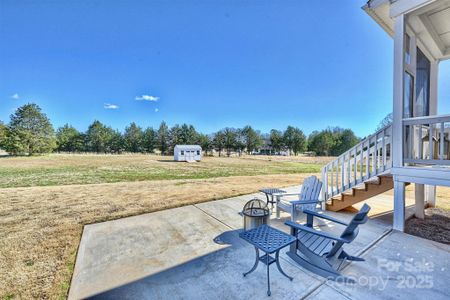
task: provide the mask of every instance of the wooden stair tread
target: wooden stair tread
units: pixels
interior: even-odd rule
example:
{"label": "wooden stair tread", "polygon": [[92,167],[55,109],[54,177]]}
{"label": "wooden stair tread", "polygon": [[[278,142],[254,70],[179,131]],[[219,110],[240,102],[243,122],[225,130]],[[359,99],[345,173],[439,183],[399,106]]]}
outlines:
{"label": "wooden stair tread", "polygon": [[387,191],[393,188],[393,180],[392,176],[383,175],[373,179],[368,180],[357,186],[351,188],[347,190],[342,193],[331,198],[331,203],[326,203],[327,210],[338,211],[344,209],[353,205],[357,203],[378,195]]}

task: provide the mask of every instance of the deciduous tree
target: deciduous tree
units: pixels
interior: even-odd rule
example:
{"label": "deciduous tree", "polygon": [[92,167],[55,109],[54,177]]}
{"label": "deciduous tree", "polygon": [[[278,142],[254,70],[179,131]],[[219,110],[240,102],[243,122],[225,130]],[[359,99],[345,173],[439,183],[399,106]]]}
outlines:
{"label": "deciduous tree", "polygon": [[334,144],[331,149],[331,155],[335,156],[339,156],[340,155],[357,144],[358,144],[359,140],[351,129],[342,129],[334,134]]}
{"label": "deciduous tree", "polygon": [[290,155],[292,151],[296,155],[299,153],[304,152],[306,149],[307,142],[306,141],[306,137],[303,132],[299,129],[295,127],[289,125],[283,135],[283,140],[285,145],[288,149]]}
{"label": "deciduous tree", "polygon": [[318,155],[329,155],[331,154],[331,150],[334,144],[334,138],[333,133],[329,130],[328,129],[320,132],[316,131],[311,134],[308,139],[308,144],[309,150],[315,152],[317,156]]}
{"label": "deciduous tree", "polygon": [[283,134],[282,132],[278,130],[272,129],[270,133],[270,137],[269,137],[272,150],[273,151],[276,153],[281,151],[283,149],[284,145],[283,138]]}
{"label": "deciduous tree", "polygon": [[262,145],[263,141],[260,134],[254,130],[251,126],[245,126],[242,130],[244,137],[245,147],[248,154],[252,153],[256,150]]}

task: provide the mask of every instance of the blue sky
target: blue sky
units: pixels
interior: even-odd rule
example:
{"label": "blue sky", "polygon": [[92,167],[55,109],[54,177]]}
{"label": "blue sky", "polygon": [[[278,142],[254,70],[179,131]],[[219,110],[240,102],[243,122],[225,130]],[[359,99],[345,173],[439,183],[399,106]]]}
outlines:
{"label": "blue sky", "polygon": [[[368,135],[392,108],[392,40],[360,8],[366,1],[235,1],[231,0],[115,1],[35,1],[1,0],[0,8],[0,120],[7,122],[11,113],[23,103],[34,102],[41,106],[56,127],[69,123],[83,131],[95,118],[120,130],[133,121],[144,127],[157,127],[163,119],[169,124],[190,123],[202,132],[209,133],[225,127],[239,127],[249,124],[267,133],[271,128],[283,129],[288,125],[298,126],[307,133],[330,126],[350,127],[360,136]],[[450,112],[450,85],[440,91],[440,112]],[[450,65],[447,61],[441,68],[441,82],[450,82]]]}

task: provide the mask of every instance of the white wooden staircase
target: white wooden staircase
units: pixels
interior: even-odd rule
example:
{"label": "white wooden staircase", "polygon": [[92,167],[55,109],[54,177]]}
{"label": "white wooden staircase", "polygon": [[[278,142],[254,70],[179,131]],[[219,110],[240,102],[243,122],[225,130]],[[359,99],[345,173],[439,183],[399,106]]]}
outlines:
{"label": "white wooden staircase", "polygon": [[390,172],[392,165],[392,126],[389,125],[366,138],[356,145],[322,168],[323,194],[325,201],[327,210],[338,211],[387,191],[393,188],[393,180]]}

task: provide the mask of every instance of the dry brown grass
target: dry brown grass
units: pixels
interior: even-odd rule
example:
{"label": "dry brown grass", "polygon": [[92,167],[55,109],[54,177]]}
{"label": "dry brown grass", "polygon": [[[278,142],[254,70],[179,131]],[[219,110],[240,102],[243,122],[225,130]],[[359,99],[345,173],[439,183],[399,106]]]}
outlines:
{"label": "dry brown grass", "polygon": [[210,179],[151,181],[120,183],[42,187],[16,188],[2,189],[0,196],[0,284],[1,297],[13,296],[22,299],[37,298],[65,298],[83,225],[133,215],[190,204],[255,192],[260,188],[266,186],[287,186],[300,183],[308,174],[300,175],[277,175],[233,177]]}

